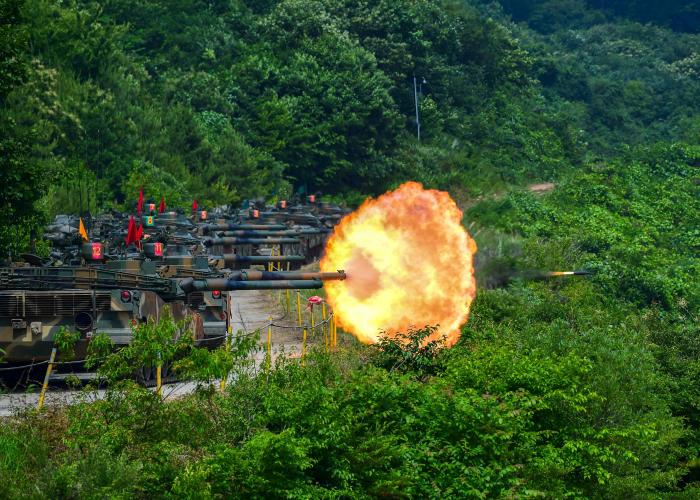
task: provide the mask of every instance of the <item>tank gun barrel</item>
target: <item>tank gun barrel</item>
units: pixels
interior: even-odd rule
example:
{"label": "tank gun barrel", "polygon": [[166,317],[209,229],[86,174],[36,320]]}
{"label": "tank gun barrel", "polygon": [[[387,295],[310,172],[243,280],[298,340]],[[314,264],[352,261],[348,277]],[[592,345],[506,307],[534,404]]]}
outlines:
{"label": "tank gun barrel", "polygon": [[189,278],[180,281],[180,288],[186,293],[197,291],[217,291],[272,289],[314,289],[323,287],[323,281],[334,280],[343,280],[347,277],[344,271],[330,272],[276,272],[248,270],[233,273],[227,278],[220,278],[197,280]]}
{"label": "tank gun barrel", "polygon": [[226,223],[214,223],[203,226],[204,232],[210,232],[234,230],[283,230],[287,229],[287,226],[282,224],[248,224]]}
{"label": "tank gun barrel", "polygon": [[248,244],[255,245],[278,244],[299,244],[301,241],[297,238],[276,237],[266,238],[256,238],[234,237],[221,237],[219,238],[211,238],[203,240],[204,245],[208,247],[218,245],[237,245]]}
{"label": "tank gun barrel", "polygon": [[306,235],[324,234],[330,232],[330,231],[320,228],[304,228],[302,229],[294,229],[270,231],[264,230],[239,230],[225,231],[221,234],[225,237],[250,237],[254,238],[258,237],[290,237]]}
{"label": "tank gun barrel", "polygon": [[222,262],[226,265],[241,264],[266,264],[272,262],[304,262],[305,257],[301,255],[287,255],[265,256],[246,256],[235,254],[225,254],[220,257],[212,257],[209,259],[210,263],[217,264]]}
{"label": "tank gun barrel", "polygon": [[277,219],[277,220],[306,222],[311,221],[316,221],[318,220],[316,216],[312,214],[308,213],[282,212],[260,212],[259,217],[263,219],[269,218],[271,220]]}
{"label": "tank gun barrel", "polygon": [[314,279],[326,281],[331,280],[343,280],[347,277],[344,271],[330,272],[294,271],[272,271],[250,270],[241,270],[233,273],[228,276],[229,279],[240,280],[307,280]]}
{"label": "tank gun barrel", "polygon": [[223,291],[246,290],[266,290],[289,289],[318,289],[323,287],[323,280],[278,280],[274,281],[268,280],[250,280],[246,281],[226,280],[224,284],[214,286],[207,283],[208,280],[193,280],[191,285],[182,284],[188,287],[183,289],[187,294],[196,291],[211,291],[216,290]]}

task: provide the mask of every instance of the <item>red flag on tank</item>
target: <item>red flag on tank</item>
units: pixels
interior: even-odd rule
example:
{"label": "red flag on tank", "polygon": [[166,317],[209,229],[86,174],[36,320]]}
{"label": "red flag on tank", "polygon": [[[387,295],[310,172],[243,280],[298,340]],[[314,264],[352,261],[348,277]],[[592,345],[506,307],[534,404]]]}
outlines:
{"label": "red flag on tank", "polygon": [[127,246],[136,241],[136,228],[135,221],[133,215],[131,215],[129,221],[127,230],[127,234],[125,240]]}
{"label": "red flag on tank", "polygon": [[141,222],[136,230],[135,229],[134,241],[137,247],[137,248],[141,249],[141,240],[143,236],[143,225]]}
{"label": "red flag on tank", "polygon": [[141,188],[139,195],[137,206],[137,212],[139,216],[142,214],[143,205],[144,201],[143,193],[143,189]]}
{"label": "red flag on tank", "polygon": [[192,210],[193,212],[197,210],[198,206],[196,198],[193,201],[192,206]]}
{"label": "red flag on tank", "polygon": [[159,205],[158,212],[163,214],[166,208],[165,199],[163,195],[162,197]]}

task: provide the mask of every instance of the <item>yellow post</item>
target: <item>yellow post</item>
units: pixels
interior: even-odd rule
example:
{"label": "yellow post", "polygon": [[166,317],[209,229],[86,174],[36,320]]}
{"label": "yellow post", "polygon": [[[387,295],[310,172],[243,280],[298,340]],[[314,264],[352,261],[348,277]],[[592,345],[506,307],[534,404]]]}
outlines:
{"label": "yellow post", "polygon": [[267,352],[267,367],[268,373],[271,368],[271,347],[272,325],[272,317],[270,314],[269,319],[269,321],[267,333],[267,344],[266,348]]}
{"label": "yellow post", "polygon": [[324,346],[327,352],[329,348],[329,342],[327,332],[330,333],[330,329],[327,330],[326,325],[327,313],[325,300],[322,304],[322,324],[321,329],[323,334]]}
{"label": "yellow post", "polygon": [[335,315],[333,313],[332,320],[332,346],[334,350],[337,344],[337,327]]}
{"label": "yellow post", "polygon": [[42,408],[44,403],[45,397],[48,387],[49,378],[52,371],[53,365],[57,351],[57,348],[53,347],[51,352],[50,357],[45,376],[40,395],[38,402],[38,409]]}
{"label": "yellow post", "polygon": [[158,361],[156,369],[156,392],[159,396],[161,395],[162,385],[162,365],[160,353],[158,353]]}
{"label": "yellow post", "polygon": [[335,347],[335,334],[334,330],[335,322],[335,317],[332,311],[329,317],[329,328],[330,346],[332,351]]}
{"label": "yellow post", "polygon": [[162,377],[161,379],[162,371],[161,364],[158,364],[156,370],[156,391],[159,396],[161,394],[162,384]]}
{"label": "yellow post", "polygon": [[[291,307],[290,290],[286,288],[285,292],[286,298],[286,311],[287,315],[291,315]],[[290,269],[290,262],[287,262],[286,266],[286,270],[289,271]]]}
{"label": "yellow post", "polygon": [[297,290],[297,312],[298,326],[302,326],[301,302],[301,295],[300,291]]}
{"label": "yellow post", "polygon": [[303,367],[305,363],[306,348],[307,340],[307,329],[305,326],[303,329],[303,337],[302,346],[301,361]]}
{"label": "yellow post", "polygon": [[310,315],[311,329],[311,333],[312,337],[314,337],[316,332],[315,329],[315,325],[314,310],[313,305],[310,305]]}

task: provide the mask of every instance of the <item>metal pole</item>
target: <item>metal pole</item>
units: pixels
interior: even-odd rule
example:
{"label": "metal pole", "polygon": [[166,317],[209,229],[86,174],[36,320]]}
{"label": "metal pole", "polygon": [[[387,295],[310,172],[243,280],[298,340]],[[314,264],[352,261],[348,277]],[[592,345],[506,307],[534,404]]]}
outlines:
{"label": "metal pole", "polygon": [[302,326],[301,302],[301,295],[299,291],[297,291],[297,318],[298,326]]}
{"label": "metal pole", "polygon": [[53,347],[51,352],[49,361],[46,372],[39,399],[38,404],[38,409],[41,409],[43,406],[48,386],[50,375],[52,371],[53,365],[57,351],[57,348]]}
{"label": "metal pole", "polygon": [[417,136],[418,142],[420,142],[420,128],[419,111],[419,107],[417,87],[417,82],[415,74],[413,78],[414,87],[414,91],[415,111],[416,116]]}
{"label": "metal pole", "polygon": [[[232,337],[233,307],[232,296],[229,292],[227,295],[228,322],[227,329],[225,337],[225,349],[227,354],[230,353]],[[227,380],[229,376],[228,370],[224,375],[220,382],[220,391],[224,392],[226,385]]]}
{"label": "metal pole", "polygon": [[267,356],[267,371],[269,372],[271,368],[271,348],[272,326],[272,317],[270,314],[269,318],[269,322],[267,332],[267,342],[266,346]]}
{"label": "metal pole", "polygon": [[[290,294],[290,290],[286,288],[285,292],[286,296],[286,314],[291,316],[291,311]],[[286,269],[288,272],[290,269],[290,262],[287,262]]]}
{"label": "metal pole", "polygon": [[311,303],[309,307],[310,313],[311,329],[311,333],[312,337],[315,336],[316,331],[314,312],[313,306]]}
{"label": "metal pole", "polygon": [[331,350],[334,350],[335,346],[335,316],[333,312],[334,311],[330,311],[329,320],[329,328],[330,344]]}
{"label": "metal pole", "polygon": [[158,359],[156,369],[156,392],[158,396],[160,396],[162,391],[162,366],[161,355],[159,351],[158,353]]}
{"label": "metal pole", "polygon": [[326,323],[327,316],[326,309],[326,305],[325,300],[322,304],[322,330],[324,342],[324,346],[326,350],[327,352],[329,348],[329,343],[327,334]]}
{"label": "metal pole", "polygon": [[333,349],[335,349],[337,345],[337,325],[336,321],[335,314],[333,314],[333,319],[332,323],[333,331]]}
{"label": "metal pole", "polygon": [[301,363],[303,367],[305,364],[306,349],[307,339],[307,328],[305,327],[304,326],[303,331],[302,349],[301,358]]}

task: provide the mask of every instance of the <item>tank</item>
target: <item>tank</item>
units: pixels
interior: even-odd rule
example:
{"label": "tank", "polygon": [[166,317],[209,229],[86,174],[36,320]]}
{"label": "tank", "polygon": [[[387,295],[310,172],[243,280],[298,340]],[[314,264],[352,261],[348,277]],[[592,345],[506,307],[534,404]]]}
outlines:
{"label": "tank", "polygon": [[[278,244],[282,254],[293,254],[304,255],[304,263],[310,263],[321,256],[326,240],[330,233],[330,229],[321,227],[290,226],[287,230],[229,230],[216,233],[219,240],[227,241],[226,238],[238,238],[248,240],[255,240],[267,238],[267,242],[277,239],[284,241]],[[292,238],[298,240],[293,242],[284,238]]]}
{"label": "tank", "polygon": [[[185,246],[172,244],[166,245],[160,242],[143,243],[143,253],[155,265],[157,275],[164,278],[184,278],[189,277],[202,278],[220,276],[221,270],[210,268],[208,256],[204,255],[192,255]],[[225,293],[206,294],[200,292],[187,295],[186,304],[190,311],[198,315],[202,320],[204,338],[215,339],[222,339],[228,328],[227,298]],[[211,341],[213,346],[221,342]]]}
{"label": "tank", "polygon": [[[122,263],[111,263],[120,269],[88,267],[40,267],[0,268],[0,348],[5,352],[3,360],[14,363],[40,361],[47,359],[54,344],[54,337],[62,326],[79,332],[81,336],[76,346],[77,359],[83,359],[90,338],[98,332],[107,334],[117,346],[131,342],[131,326],[152,317],[158,318],[164,306],[169,305],[176,319],[182,319],[193,310],[193,298],[196,294],[216,296],[233,290],[296,289],[320,288],[326,280],[345,279],[345,273],[268,272],[251,270],[234,272],[225,278],[167,278],[141,272],[132,272],[121,269]],[[202,321],[194,321],[192,334],[194,338],[204,338]]]}
{"label": "tank", "polygon": [[[177,293],[172,283],[154,276],[129,271],[88,267],[56,267],[46,268],[27,267],[23,268],[0,268],[0,349],[5,350],[4,361],[25,363],[47,359],[53,346],[54,337],[62,327],[80,333],[80,339],[76,345],[76,359],[83,359],[90,338],[99,332],[108,335],[116,346],[129,344],[132,336],[131,327],[149,317],[159,317],[165,304],[169,303],[173,316],[177,319],[183,319],[189,312],[183,301],[169,301],[164,298]],[[113,267],[127,267],[126,263],[112,262]],[[201,331],[193,331],[194,336],[201,336]]]}

